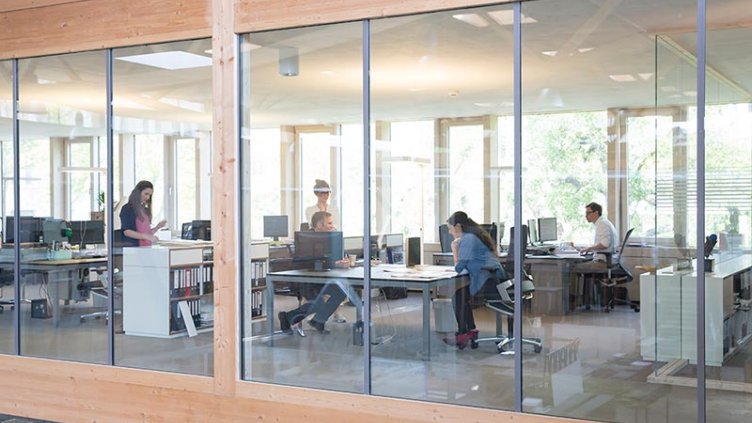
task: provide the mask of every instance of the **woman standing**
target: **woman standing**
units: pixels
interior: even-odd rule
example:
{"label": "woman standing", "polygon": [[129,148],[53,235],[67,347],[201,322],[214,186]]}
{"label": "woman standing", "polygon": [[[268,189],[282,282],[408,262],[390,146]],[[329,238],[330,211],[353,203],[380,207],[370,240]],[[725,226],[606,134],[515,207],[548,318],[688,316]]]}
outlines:
{"label": "woman standing", "polygon": [[150,181],[139,181],[130,194],[127,202],[122,208],[120,212],[121,228],[123,235],[123,242],[124,246],[149,246],[158,240],[154,234],[160,229],[166,226],[166,220],[160,221],[155,227],[151,228],[151,204],[153,192],[153,185]]}
{"label": "woman standing", "polygon": [[306,222],[311,226],[311,219],[314,213],[321,211],[331,213],[333,220],[335,226],[339,227],[339,214],[336,206],[328,204],[331,191],[329,184],[324,180],[316,179],[313,191],[317,198],[317,202],[316,204],[306,208],[305,212]]}
{"label": "woman standing", "polygon": [[453,296],[452,300],[458,327],[458,331],[454,339],[445,338],[444,342],[457,345],[460,349],[464,349],[470,341],[477,339],[478,335],[470,303],[473,297],[481,297],[485,299],[500,299],[496,286],[499,282],[506,279],[504,272],[495,253],[496,246],[490,235],[485,231],[464,212],[458,211],[451,215],[447,221],[450,233],[454,236],[451,246],[456,272],[460,273],[464,271],[470,276],[470,284],[458,289]]}

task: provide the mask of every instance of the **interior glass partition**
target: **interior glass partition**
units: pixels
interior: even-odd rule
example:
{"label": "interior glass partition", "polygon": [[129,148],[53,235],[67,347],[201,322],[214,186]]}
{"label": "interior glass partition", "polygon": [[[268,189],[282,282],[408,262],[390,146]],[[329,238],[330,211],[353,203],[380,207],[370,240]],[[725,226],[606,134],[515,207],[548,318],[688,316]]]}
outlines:
{"label": "interior glass partition", "polygon": [[[14,162],[12,116],[13,112],[12,63],[10,60],[0,61],[0,177],[2,182],[0,193],[0,227],[3,235],[7,229],[5,216],[11,216],[8,206],[13,204],[13,170]],[[15,340],[14,335],[15,331],[13,313],[15,299],[14,270],[14,254],[13,245],[3,242],[0,251],[0,304],[2,312],[0,318],[0,353],[13,353]]]}
{"label": "interior glass partition", "polygon": [[352,264],[362,263],[363,241],[362,147],[363,143],[362,103],[362,24],[358,22],[251,34],[241,37],[241,64],[242,244],[242,375],[244,379],[363,393],[364,365],[362,335],[362,269],[342,261],[344,250],[353,255]]}
{"label": "interior glass partition", "polygon": [[211,232],[210,186],[212,105],[211,39],[195,40],[117,49],[113,51],[113,89],[115,184],[119,196],[113,199],[115,212],[114,221],[116,282],[115,365],[202,375],[213,375],[213,251]]}
{"label": "interior glass partition", "polygon": [[[651,3],[648,15],[635,3],[573,1],[558,9],[551,0],[522,3],[522,214],[530,230],[531,242],[525,264],[535,289],[523,307],[522,335],[523,411],[577,418],[620,422],[697,420],[696,380],[691,374],[680,384],[672,378],[684,362],[695,357],[696,343],[687,336],[696,323],[693,302],[675,295],[684,286],[677,266],[691,266],[696,209],[690,207],[695,141],[691,109],[696,101],[696,66],[674,37],[674,27],[695,28],[696,2]],[[621,253],[610,257],[611,264],[593,262],[598,256],[581,256],[575,248],[586,249],[598,244]],[[528,341],[542,340],[544,349],[538,355]],[[606,239],[594,237],[598,227]],[[613,224],[613,231],[602,221],[603,217]]]}
{"label": "interior glass partition", "polygon": [[[15,220],[5,219],[4,243],[21,243],[21,351],[23,355],[99,363],[107,363],[108,337],[106,319],[95,320],[107,313],[106,285],[105,226],[102,205],[96,201],[104,192],[106,174],[105,157],[100,157],[100,143],[105,142],[105,53],[101,51],[89,52],[19,60],[19,161],[20,209],[16,211],[11,199],[6,205],[7,216],[16,216]],[[15,239],[10,227],[11,222],[19,227],[19,239]]]}
{"label": "interior glass partition", "polygon": [[[752,271],[750,256],[752,190],[752,132],[750,121],[752,108],[750,91],[752,86],[743,58],[752,52],[749,42],[752,32],[748,27],[729,28],[726,24],[731,21],[738,22],[742,16],[748,23],[751,16],[744,2],[721,0],[709,0],[707,4],[705,138],[705,235],[716,234],[719,240],[712,254],[712,272],[705,274],[706,299],[706,359],[705,364],[707,421],[733,422],[751,415],[750,388],[752,381],[752,347],[749,342],[752,314],[750,310]],[[687,33],[682,41],[693,51],[695,33]]]}
{"label": "interior glass partition", "polygon": [[[492,249],[482,244],[480,254],[497,263],[500,239],[506,240],[512,221],[500,221],[502,211],[514,210],[514,201],[499,201],[501,140],[513,138],[513,125],[498,125],[499,117],[513,114],[513,45],[512,6],[502,5],[371,21],[371,119],[375,129],[369,154],[376,161],[370,176],[372,198],[371,225],[387,235],[374,244],[371,255],[380,259],[380,265],[372,267],[371,318],[371,381],[373,394],[502,409],[514,409],[514,358],[500,355],[491,339],[477,344],[462,339],[452,306],[452,297],[468,283],[468,277],[455,275],[450,232],[439,229],[454,212],[462,211],[478,224],[494,224],[496,231]],[[489,338],[506,331],[506,316],[484,306],[483,298],[476,297],[464,306],[473,313],[475,322],[462,331],[477,330],[480,338]],[[469,252],[473,241],[481,241],[468,231],[459,243]],[[505,159],[512,161],[513,150],[507,150]]]}

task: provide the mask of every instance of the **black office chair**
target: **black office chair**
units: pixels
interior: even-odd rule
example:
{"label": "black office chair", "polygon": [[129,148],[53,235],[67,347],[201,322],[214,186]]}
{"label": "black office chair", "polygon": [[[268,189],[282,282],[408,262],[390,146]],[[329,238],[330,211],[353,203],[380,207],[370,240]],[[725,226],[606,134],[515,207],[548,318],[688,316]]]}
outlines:
{"label": "black office chair", "polygon": [[451,253],[451,244],[454,238],[450,232],[449,234],[448,225],[446,224],[440,224],[438,230],[439,228],[439,238],[441,250],[442,253]]}
{"label": "black office chair", "polygon": [[606,256],[606,261],[607,267],[604,271],[595,274],[595,280],[597,285],[602,289],[602,293],[607,295],[608,300],[604,306],[604,311],[609,312],[614,308],[614,303],[618,301],[631,306],[636,312],[640,310],[629,300],[628,293],[625,300],[615,298],[615,288],[620,285],[628,283],[633,280],[633,276],[629,270],[623,266],[622,258],[625,247],[634,229],[630,228],[625,235],[618,253],[600,253]]}
{"label": "black office chair", "polygon": [[[497,332],[496,336],[488,338],[481,338],[471,344],[471,348],[476,348],[478,342],[495,342],[499,353],[505,353],[504,347],[515,340],[513,333],[513,323],[515,302],[514,298],[514,290],[513,279],[514,275],[515,231],[514,226],[510,230],[510,240],[508,250],[507,260],[503,266],[508,279],[497,284],[497,289],[501,298],[500,300],[485,300],[485,306],[494,311],[497,315]],[[531,301],[535,290],[532,277],[526,273],[523,268],[522,275],[522,301]],[[535,353],[540,353],[542,349],[542,341],[538,338],[523,338],[521,343],[533,345]],[[526,253],[528,237],[528,229],[527,225],[522,225],[522,238],[521,247],[523,259]],[[500,321],[502,316],[507,316],[508,336],[504,336],[500,331]]]}
{"label": "black office chair", "polygon": [[[5,286],[13,286],[14,282],[14,274],[12,270],[9,271],[3,268],[4,269],[0,269],[0,295],[2,292],[2,288]],[[4,312],[4,306],[10,306],[12,311],[15,306],[15,301],[12,299],[9,300],[5,299],[0,299],[0,313]]]}

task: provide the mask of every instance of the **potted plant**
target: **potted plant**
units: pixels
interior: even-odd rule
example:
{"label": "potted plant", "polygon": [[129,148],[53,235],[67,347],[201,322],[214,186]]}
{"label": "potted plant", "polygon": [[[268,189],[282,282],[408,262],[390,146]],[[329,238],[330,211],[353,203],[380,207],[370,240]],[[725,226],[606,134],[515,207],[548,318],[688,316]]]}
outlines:
{"label": "potted plant", "polygon": [[105,193],[102,191],[96,196],[99,211],[95,211],[91,212],[91,220],[104,220]]}

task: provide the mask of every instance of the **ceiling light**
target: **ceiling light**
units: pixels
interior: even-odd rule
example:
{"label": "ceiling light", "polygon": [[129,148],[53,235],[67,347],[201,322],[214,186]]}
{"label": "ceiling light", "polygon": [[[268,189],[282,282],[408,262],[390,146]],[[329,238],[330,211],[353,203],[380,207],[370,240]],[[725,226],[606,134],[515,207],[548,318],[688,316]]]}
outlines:
{"label": "ceiling light", "polygon": [[493,103],[473,103],[475,106],[479,107],[488,108],[493,107],[496,105]]}
{"label": "ceiling light", "polygon": [[[503,26],[513,25],[514,21],[514,10],[498,10],[500,11],[494,11],[488,12],[489,16],[500,25]],[[528,17],[521,13],[521,24],[530,23],[534,23],[538,21],[534,19],[529,17]]]}
{"label": "ceiling light", "polygon": [[469,14],[458,14],[451,16],[458,20],[469,24],[476,27],[487,27],[489,24],[484,18],[477,14],[473,13]]}
{"label": "ceiling light", "polygon": [[294,47],[279,47],[279,69],[278,71],[280,75],[288,77],[297,76],[299,73],[299,62],[298,49]]}
{"label": "ceiling light", "polygon": [[646,80],[650,79],[653,75],[653,73],[638,73],[638,75],[642,80]]}
{"label": "ceiling light", "polygon": [[584,48],[579,48],[576,50],[580,53],[586,53],[593,50],[595,48],[593,47],[588,47]]}
{"label": "ceiling light", "polygon": [[213,52],[213,50],[212,49],[211,49],[204,50],[204,53],[209,54],[211,55]]}
{"label": "ceiling light", "polygon": [[667,85],[663,86],[660,86],[660,89],[665,92],[674,92],[678,91],[678,88],[673,86]]}
{"label": "ceiling light", "polygon": [[204,112],[206,109],[204,104],[197,102],[193,102],[188,100],[168,97],[160,98],[159,102],[179,108],[195,112]]}
{"label": "ceiling light", "polygon": [[636,79],[633,75],[629,74],[617,74],[615,75],[609,75],[609,78],[617,82],[632,82],[636,81]]}
{"label": "ceiling light", "polygon": [[131,100],[125,98],[119,97],[114,97],[112,103],[113,108],[121,108],[119,107],[125,108],[143,110],[154,110],[154,108],[146,106]]}
{"label": "ceiling light", "polygon": [[555,50],[553,51],[546,51],[540,52],[544,55],[546,55],[552,57],[556,56],[558,53],[559,52]]}
{"label": "ceiling light", "polygon": [[695,91],[684,91],[683,94],[688,97],[695,97],[697,96],[697,92]]}
{"label": "ceiling light", "polygon": [[322,75],[329,76],[334,76],[335,74],[335,72],[330,70],[328,70],[320,72]]}
{"label": "ceiling light", "polygon": [[211,58],[196,54],[183,51],[168,51],[164,52],[152,53],[120,57],[115,59],[169,70],[186,69],[211,66],[212,62]]}

